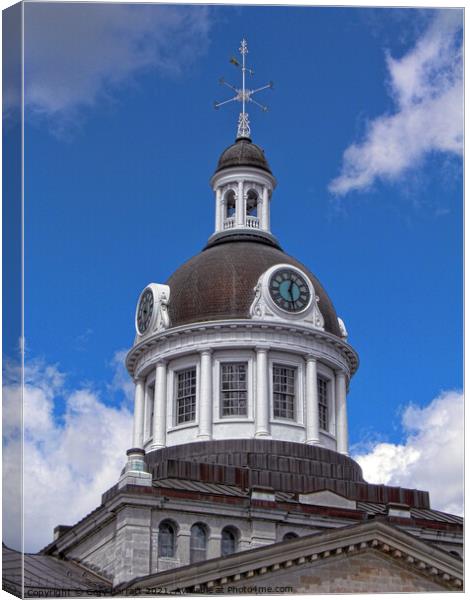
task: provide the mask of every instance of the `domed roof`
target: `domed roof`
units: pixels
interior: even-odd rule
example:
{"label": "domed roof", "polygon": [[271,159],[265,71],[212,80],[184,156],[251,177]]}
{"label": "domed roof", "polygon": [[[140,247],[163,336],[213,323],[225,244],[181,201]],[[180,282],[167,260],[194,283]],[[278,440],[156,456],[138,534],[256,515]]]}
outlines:
{"label": "domed roof", "polygon": [[282,263],[290,264],[303,270],[313,283],[316,294],[319,298],[319,308],[324,318],[325,330],[337,336],[341,336],[335,309],[325,290],[312,272],[294,258],[284,253],[274,240],[240,233],[234,235],[222,235],[208,243],[205,249],[182,265],[167,281],[171,291],[169,310],[172,327],[197,322],[231,319],[250,319],[249,310],[255,295],[254,289],[260,276],[271,266]]}
{"label": "domed roof", "polygon": [[255,144],[248,138],[238,138],[235,143],[223,151],[219,159],[218,164],[216,169],[216,173],[227,168],[241,166],[247,166],[259,168],[271,173],[270,168],[263,151],[259,146]]}

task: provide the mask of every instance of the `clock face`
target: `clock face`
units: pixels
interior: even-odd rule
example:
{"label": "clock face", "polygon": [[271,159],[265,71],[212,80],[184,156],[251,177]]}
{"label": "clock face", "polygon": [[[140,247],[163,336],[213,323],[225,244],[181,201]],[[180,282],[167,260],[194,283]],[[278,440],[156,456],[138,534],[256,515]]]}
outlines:
{"label": "clock face", "polygon": [[150,289],[146,289],[142,295],[140,301],[138,308],[137,317],[137,324],[138,330],[140,334],[144,334],[147,330],[150,324],[151,319],[153,311],[154,302],[153,293]]}
{"label": "clock face", "polygon": [[270,279],[269,286],[269,290],[271,297],[277,306],[286,311],[293,313],[300,312],[306,308],[310,301],[310,290],[306,279],[295,270],[287,268],[280,268],[273,273]]}

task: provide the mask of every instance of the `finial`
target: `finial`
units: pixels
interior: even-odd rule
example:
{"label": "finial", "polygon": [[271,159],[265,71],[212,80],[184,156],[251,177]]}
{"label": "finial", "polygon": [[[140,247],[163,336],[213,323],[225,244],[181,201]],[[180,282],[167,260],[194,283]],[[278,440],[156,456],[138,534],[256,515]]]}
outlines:
{"label": "finial", "polygon": [[[274,87],[272,82],[260,87],[252,90],[246,88],[246,72],[253,76],[254,71],[246,66],[246,56],[248,52],[247,40],[243,39],[240,46],[239,51],[242,57],[241,67],[242,73],[242,88],[237,88],[221,78],[219,83],[228,87],[237,93],[235,96],[229,100],[213,103],[216,109],[223,105],[236,101],[242,102],[242,111],[239,116],[237,134],[237,138],[249,138],[251,134],[248,112],[246,112],[246,103],[251,102],[259,107],[264,111],[268,111],[268,107],[259,103],[252,98],[253,95],[263,90]],[[235,57],[231,57],[230,63],[237,67],[240,67],[240,63]]]}

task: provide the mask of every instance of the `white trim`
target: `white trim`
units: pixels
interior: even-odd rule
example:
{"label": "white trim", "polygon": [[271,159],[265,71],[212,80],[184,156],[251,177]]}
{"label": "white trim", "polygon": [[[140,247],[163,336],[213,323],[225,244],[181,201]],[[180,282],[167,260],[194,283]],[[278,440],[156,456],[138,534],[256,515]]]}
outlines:
{"label": "white trim", "polygon": [[242,166],[227,168],[213,176],[210,181],[213,191],[215,191],[217,187],[221,187],[225,185],[230,184],[241,179],[253,182],[268,187],[271,191],[276,187],[277,183],[275,177],[266,171],[253,167]]}
{"label": "white trim", "polygon": [[[268,365],[269,379],[268,383],[269,395],[269,413],[270,423],[294,426],[305,428],[305,364],[302,357],[290,354],[270,351],[268,358]],[[274,416],[273,377],[273,365],[277,365],[296,368],[295,381],[295,394],[294,419],[282,418]]]}
{"label": "white trim", "polygon": [[[193,427],[199,427],[200,397],[199,383],[200,381],[200,356],[195,354],[183,357],[172,360],[168,365],[167,403],[167,432]],[[182,423],[177,423],[176,418],[176,372],[196,367],[196,388],[195,411],[195,420]]]}
{"label": "white trim", "polygon": [[329,416],[328,430],[325,430],[319,427],[320,434],[328,435],[331,439],[336,440],[336,413],[335,406],[336,408],[335,397],[335,374],[333,370],[320,362],[317,362],[317,376],[321,377],[327,381],[328,416]]}
{"label": "white trim", "polygon": [[294,322],[286,323],[281,321],[269,324],[265,321],[234,319],[233,320],[202,322],[173,328],[153,335],[144,342],[137,343],[129,352],[126,359],[126,365],[130,374],[135,378],[149,372],[153,367],[154,363],[163,358],[172,359],[185,355],[198,353],[203,347],[208,346],[215,350],[254,347],[265,344],[291,352],[303,355],[311,354],[334,369],[341,368],[351,377],[358,368],[358,356],[351,346],[333,334],[309,327],[302,323]]}
{"label": "white trim", "polygon": [[[213,422],[216,423],[254,422],[254,353],[248,349],[233,350],[226,350],[217,352],[213,358],[213,404],[214,408],[213,415]],[[247,414],[245,417],[240,415],[229,417],[223,417],[221,414],[220,371],[222,363],[247,363]]]}
{"label": "white trim", "polygon": [[[144,429],[143,440],[144,446],[153,439],[153,434],[152,429],[150,425],[150,416],[152,412],[152,407],[154,403],[155,383],[155,369],[153,375],[153,378],[151,374],[147,377],[145,387],[144,414]],[[153,393],[149,392],[153,391]]]}
{"label": "white trim", "polygon": [[335,380],[335,397],[336,431],[337,451],[348,456],[349,452],[348,432],[347,409],[347,391],[346,374],[341,370],[337,370]]}

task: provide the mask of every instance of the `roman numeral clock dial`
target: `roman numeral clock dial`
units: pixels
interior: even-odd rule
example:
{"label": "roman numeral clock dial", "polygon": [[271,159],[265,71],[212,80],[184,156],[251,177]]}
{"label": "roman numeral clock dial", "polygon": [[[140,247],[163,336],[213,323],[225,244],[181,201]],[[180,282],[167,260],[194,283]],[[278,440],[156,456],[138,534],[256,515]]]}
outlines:
{"label": "roman numeral clock dial", "polygon": [[153,312],[154,302],[153,292],[149,289],[146,289],[141,296],[137,311],[136,321],[138,332],[142,335],[148,330],[151,320]]}
{"label": "roman numeral clock dial", "polygon": [[308,305],[310,301],[310,290],[306,279],[296,271],[286,268],[282,268],[275,271],[270,278],[269,287],[269,291],[272,299],[277,306],[283,310],[292,313],[302,312]]}

